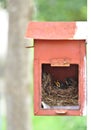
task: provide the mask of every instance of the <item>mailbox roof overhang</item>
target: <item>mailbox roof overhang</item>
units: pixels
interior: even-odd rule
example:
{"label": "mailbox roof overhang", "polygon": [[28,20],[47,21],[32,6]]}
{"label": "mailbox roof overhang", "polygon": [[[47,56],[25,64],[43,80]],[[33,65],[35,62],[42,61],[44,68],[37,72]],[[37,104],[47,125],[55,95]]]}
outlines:
{"label": "mailbox roof overhang", "polygon": [[82,39],[86,39],[87,37],[87,26],[86,22],[30,22],[28,25],[27,30],[25,36],[27,38],[40,39],[44,40],[42,39],[47,40],[59,40],[63,39],[67,40],[70,39],[68,40],[73,39],[71,40],[76,39],[80,40]]}

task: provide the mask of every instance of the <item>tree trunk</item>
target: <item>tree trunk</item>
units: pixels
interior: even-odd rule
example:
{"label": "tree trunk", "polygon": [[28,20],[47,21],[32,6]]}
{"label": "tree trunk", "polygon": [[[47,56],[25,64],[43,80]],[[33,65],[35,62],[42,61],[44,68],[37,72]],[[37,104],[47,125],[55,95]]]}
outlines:
{"label": "tree trunk", "polygon": [[28,21],[32,19],[32,15],[34,10],[34,5],[32,0],[7,0],[7,3],[9,15],[9,27],[8,46],[7,60],[6,75],[6,96],[7,114],[7,130],[31,130],[30,111],[30,94],[29,90],[30,80],[30,65],[29,49],[26,49],[24,46],[24,36],[26,29],[26,28]]}

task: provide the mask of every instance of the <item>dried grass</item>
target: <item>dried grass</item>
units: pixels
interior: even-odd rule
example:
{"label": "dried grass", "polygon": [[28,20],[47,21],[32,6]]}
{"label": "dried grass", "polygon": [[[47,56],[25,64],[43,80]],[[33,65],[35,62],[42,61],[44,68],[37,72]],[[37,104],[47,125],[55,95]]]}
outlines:
{"label": "dried grass", "polygon": [[[42,101],[49,105],[50,106],[74,106],[78,105],[78,87],[73,85],[74,86],[69,86],[68,88],[64,89],[62,89],[58,87],[54,87],[52,83],[54,82],[51,80],[51,76],[49,75],[50,76],[46,75],[45,78],[46,76],[45,80],[43,77],[42,80]],[[48,78],[46,77],[48,76]]]}

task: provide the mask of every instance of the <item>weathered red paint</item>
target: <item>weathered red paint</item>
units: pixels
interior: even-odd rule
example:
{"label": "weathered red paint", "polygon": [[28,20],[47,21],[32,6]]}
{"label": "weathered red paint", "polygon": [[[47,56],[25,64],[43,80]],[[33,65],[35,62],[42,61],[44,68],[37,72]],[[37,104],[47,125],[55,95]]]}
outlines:
{"label": "weathered red paint", "polygon": [[[33,22],[31,23],[30,23],[27,30],[26,37],[31,38],[29,37],[34,38],[34,114],[36,115],[75,115],[73,116],[79,115],[83,115],[84,103],[86,97],[85,96],[86,83],[85,74],[85,68],[86,60],[85,62],[86,54],[86,44],[84,39],[82,40],[73,40],[71,39],[73,36],[75,32],[75,26],[76,28],[75,22],[55,22],[57,23],[49,22],[39,22],[35,23]],[[65,77],[65,71],[66,71],[66,75],[70,76],[70,77],[78,75],[78,79],[79,83],[78,88],[79,86],[79,109],[72,110],[54,109],[42,109],[40,105],[41,105],[41,86],[42,64],[50,64],[54,66],[60,67],[64,66],[65,68],[66,69],[61,70],[62,76],[60,76],[59,71],[55,71],[48,66],[45,66],[45,68],[48,72],[52,72],[55,73],[55,78],[60,78],[60,77],[64,79]],[[78,73],[74,71],[76,69],[73,65],[75,64],[79,66]],[[66,66],[70,66],[70,70],[66,70],[68,69]]]}
{"label": "weathered red paint", "polygon": [[76,30],[76,23],[74,22],[65,22],[65,25],[64,22],[30,22],[27,29],[26,36],[27,38],[31,38],[29,37],[36,39],[69,39],[73,37]]}
{"label": "weathered red paint", "polygon": [[[42,110],[39,105],[40,105],[41,99],[41,66],[44,62],[46,64],[51,63],[51,59],[57,58],[61,59],[68,58],[70,59],[69,63],[72,64],[78,64],[79,66],[79,103],[80,109],[78,110],[67,110],[66,116],[67,115],[81,115],[83,114],[84,102],[85,98],[84,91],[85,87],[85,83],[84,74],[85,76],[84,67],[84,59],[86,54],[85,51],[85,41],[83,40],[60,40],[62,41],[53,40],[47,41],[49,40],[35,40],[35,44],[34,59],[34,64],[35,62],[34,68],[35,66],[34,73],[34,78],[35,98],[34,102],[35,110],[35,114],[37,113],[39,115],[57,115],[56,112],[56,110]],[[72,71],[67,71],[66,76],[69,75],[71,78],[73,74],[74,76],[74,70]],[[64,74],[61,70],[62,75],[61,79],[63,78],[64,80],[65,76]],[[57,75],[57,79],[59,78],[59,74],[58,72],[54,75]],[[46,69],[50,72],[52,70],[48,70],[48,68]],[[46,44],[47,43],[49,44]]]}

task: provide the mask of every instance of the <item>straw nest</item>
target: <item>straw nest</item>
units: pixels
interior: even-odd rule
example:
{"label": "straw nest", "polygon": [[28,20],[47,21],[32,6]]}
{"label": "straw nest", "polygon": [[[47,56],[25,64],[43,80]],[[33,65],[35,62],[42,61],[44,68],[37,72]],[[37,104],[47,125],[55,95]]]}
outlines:
{"label": "straw nest", "polygon": [[[49,105],[50,106],[74,106],[78,105],[78,92],[77,81],[75,81],[75,80],[71,78],[72,79],[67,82],[65,79],[65,83],[60,82],[62,83],[59,82],[59,81],[52,80],[52,78],[50,74],[48,73],[43,73],[42,78],[42,101]],[[55,83],[59,83],[59,87],[58,84]]]}

